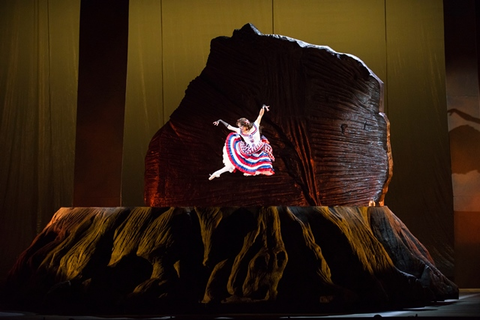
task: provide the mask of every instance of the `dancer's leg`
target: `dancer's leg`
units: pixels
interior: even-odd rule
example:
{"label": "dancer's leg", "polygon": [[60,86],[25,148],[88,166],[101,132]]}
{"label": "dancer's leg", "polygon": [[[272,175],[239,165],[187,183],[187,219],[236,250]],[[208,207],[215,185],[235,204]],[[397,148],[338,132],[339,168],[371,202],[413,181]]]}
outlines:
{"label": "dancer's leg", "polygon": [[209,180],[214,180],[212,179],[216,178],[220,177],[220,175],[226,172],[231,172],[231,169],[228,167],[227,166],[223,167],[223,168],[216,171],[212,174],[210,175]]}
{"label": "dancer's leg", "polygon": [[216,171],[212,174],[210,175],[209,180],[214,180],[212,179],[220,177],[220,175],[226,172],[233,172],[235,169],[234,165],[231,163],[227,153],[226,147],[224,144],[223,151],[223,159],[224,167]]}

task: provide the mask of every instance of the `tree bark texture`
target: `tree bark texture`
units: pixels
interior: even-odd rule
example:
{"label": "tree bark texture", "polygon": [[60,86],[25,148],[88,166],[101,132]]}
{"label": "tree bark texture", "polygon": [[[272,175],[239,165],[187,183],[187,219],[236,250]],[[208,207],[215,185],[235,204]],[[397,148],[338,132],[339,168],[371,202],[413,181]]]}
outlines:
{"label": "tree bark texture", "polygon": [[439,271],[425,248],[387,207],[297,207],[273,206],[269,207],[188,207],[82,208],[61,208],[14,265],[2,290],[3,300],[8,302],[8,306],[43,312],[58,312],[156,314],[199,312],[324,312],[348,308],[416,305],[451,298],[458,298],[458,288]]}
{"label": "tree bark texture", "polygon": [[[383,82],[359,59],[350,55],[336,52],[328,47],[314,45],[283,36],[262,34],[250,23],[233,33],[232,37],[219,37],[212,40],[210,53],[205,69],[188,86],[184,98],[169,120],[152,138],[145,161],[145,205],[150,206],[289,206],[365,206],[373,202],[382,205],[391,178],[393,165],[389,134],[389,122],[383,111]],[[209,174],[222,167],[222,147],[229,131],[222,124],[218,127],[211,124],[220,118],[234,126],[238,118],[245,117],[254,122],[263,103],[271,106],[262,119],[261,130],[273,147],[275,175],[247,177],[238,172],[223,174],[220,178],[208,181]]]}

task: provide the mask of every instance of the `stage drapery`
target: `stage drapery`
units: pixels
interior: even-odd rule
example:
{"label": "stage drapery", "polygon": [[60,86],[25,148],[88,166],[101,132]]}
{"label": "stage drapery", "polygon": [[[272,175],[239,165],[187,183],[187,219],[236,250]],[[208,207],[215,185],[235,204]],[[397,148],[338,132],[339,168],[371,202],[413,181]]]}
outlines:
{"label": "stage drapery", "polygon": [[25,249],[50,220],[53,212],[62,206],[70,206],[72,201],[78,65],[79,8],[81,0],[33,1],[22,1],[9,0],[0,2],[0,184],[0,270],[2,278],[21,251]]}

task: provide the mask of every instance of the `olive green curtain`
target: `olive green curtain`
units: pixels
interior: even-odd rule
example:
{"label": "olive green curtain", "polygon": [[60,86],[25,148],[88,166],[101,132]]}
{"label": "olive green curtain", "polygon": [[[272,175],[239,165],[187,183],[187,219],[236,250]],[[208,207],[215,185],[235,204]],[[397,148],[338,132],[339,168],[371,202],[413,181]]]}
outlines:
{"label": "olive green curtain", "polygon": [[44,0],[30,1],[2,0],[0,4],[0,243],[0,270],[3,276],[20,252],[28,246],[38,232],[42,230],[59,207],[71,205],[73,181],[74,149],[77,92],[79,12],[80,0]]}
{"label": "olive green curtain", "polygon": [[386,204],[390,207],[429,250],[441,270],[448,276],[453,277],[453,193],[451,180],[445,78],[445,61],[443,7],[442,1],[429,0],[425,1],[407,0],[403,1],[386,1],[386,41],[388,98],[388,113],[391,123],[391,137],[394,167],[392,181],[386,199]]}

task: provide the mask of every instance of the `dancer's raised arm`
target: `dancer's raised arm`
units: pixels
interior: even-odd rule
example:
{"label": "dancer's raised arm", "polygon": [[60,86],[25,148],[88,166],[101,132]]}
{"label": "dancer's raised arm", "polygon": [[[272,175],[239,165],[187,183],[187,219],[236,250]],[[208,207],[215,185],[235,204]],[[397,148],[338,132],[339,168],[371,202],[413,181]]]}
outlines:
{"label": "dancer's raised arm", "polygon": [[231,125],[224,121],[220,119],[212,123],[216,126],[218,126],[220,122],[221,123],[228,129],[232,131],[238,132],[239,130],[239,128],[231,126]]}
{"label": "dancer's raised arm", "polygon": [[256,120],[255,119],[255,124],[256,122],[257,126],[259,126],[263,116],[265,112],[265,109],[268,113],[270,107],[264,104],[263,105],[261,109],[260,108],[259,114]]}

